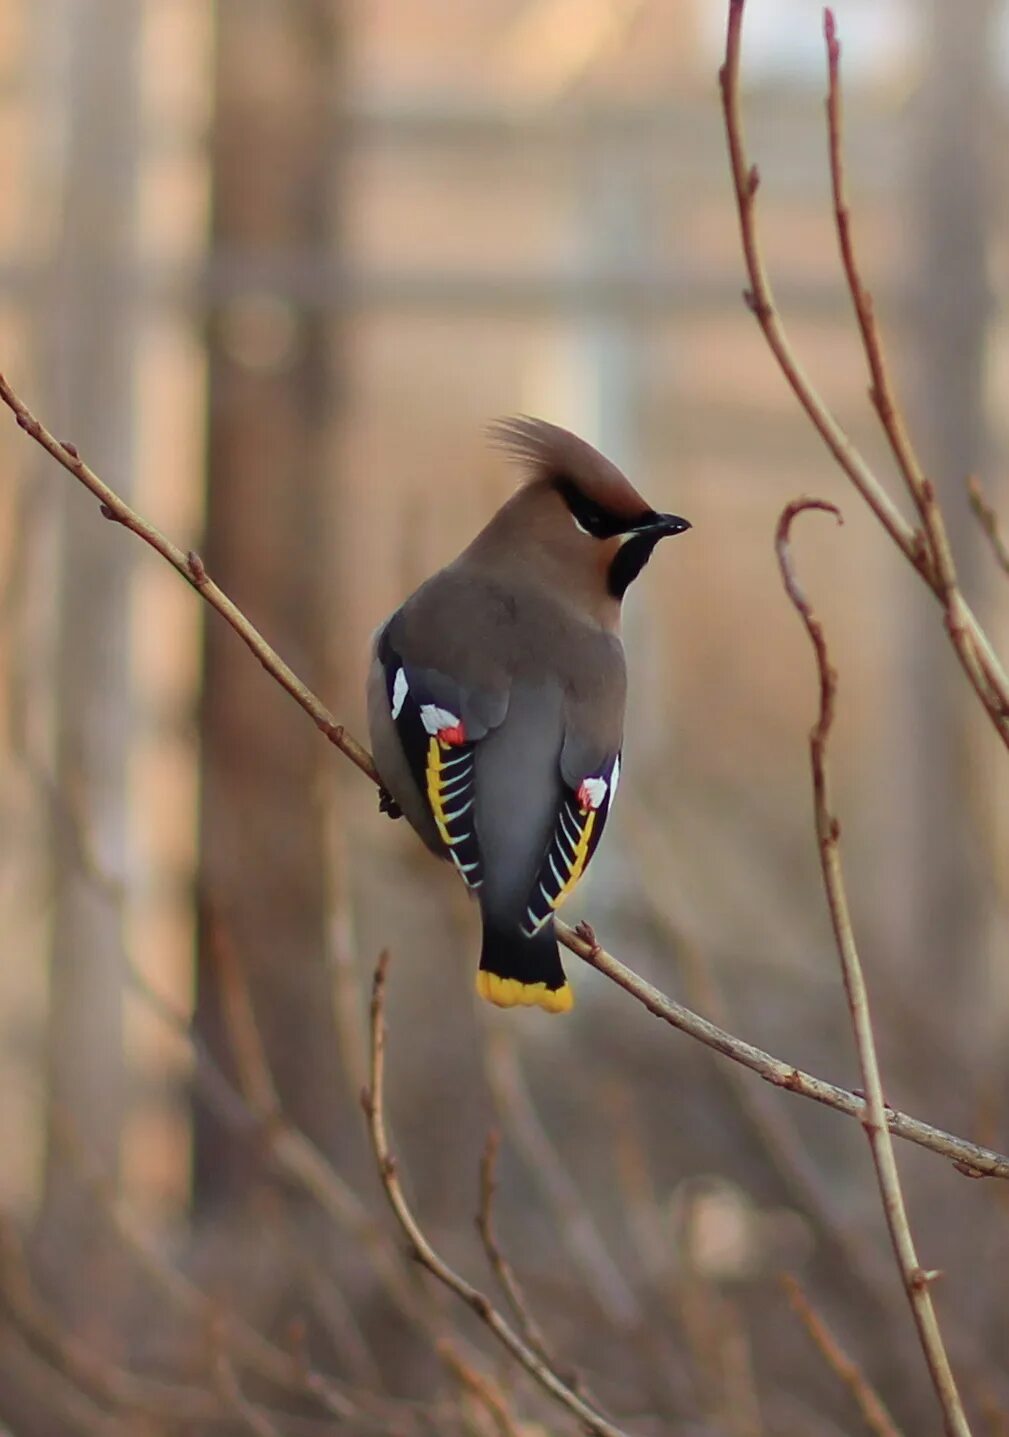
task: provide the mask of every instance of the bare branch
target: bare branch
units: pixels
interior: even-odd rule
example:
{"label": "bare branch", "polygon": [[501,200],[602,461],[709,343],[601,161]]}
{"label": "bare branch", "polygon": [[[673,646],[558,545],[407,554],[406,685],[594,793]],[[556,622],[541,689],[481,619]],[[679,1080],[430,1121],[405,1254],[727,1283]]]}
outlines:
{"label": "bare branch", "polygon": [[854,307],[871,381],[869,394],[907,487],[920,513],[923,507],[925,476],[906,427],[901,409],[894,395],[885,354],[877,326],[872,296],[863,284],[854,249],[850,212],[846,190],[843,145],[843,117],[840,81],[840,47],[832,10],[824,10],[824,30],[828,60],[828,95],[826,100],[830,170],[835,221],[842,263]]}
{"label": "bare branch", "polygon": [[266,1413],[249,1401],[243,1392],[236,1372],[224,1349],[220,1348],[215,1352],[212,1364],[215,1382],[222,1401],[238,1421],[243,1429],[254,1437],[281,1437],[280,1430]]}
{"label": "bare branch", "polygon": [[142,1232],[117,1195],[94,1156],[79,1139],[65,1115],[54,1113],[56,1134],[123,1245],[168,1303],[199,1330],[214,1331],[233,1359],[283,1390],[312,1396],[333,1418],[364,1420],[363,1415],[331,1379],[313,1371],[306,1372],[301,1364],[266,1338],[234,1311],[225,1311],[197,1285],[171,1265]]}
{"label": "bare branch", "polygon": [[[719,1053],[748,1068],[773,1085],[803,1096],[861,1121],[865,1112],[865,1099],[792,1066],[728,1032],[671,999],[597,944],[592,944],[562,922],[557,924],[558,935],[565,946],[638,1000],[652,1014]],[[949,1158],[963,1175],[1009,1177],[1009,1158],[955,1136],[889,1107],[886,1118],[892,1134]]]}
{"label": "bare branch", "polygon": [[924,530],[917,530],[907,523],[858,449],[843,430],[813,384],[790,343],[778,311],[763,258],[755,209],[760,175],[746,153],[739,84],[742,24],[745,0],[730,0],[725,59],[719,74],[727,142],[745,264],[750,286],[744,295],[789,386],[833,456],[892,539],[946,609],[946,626],[958,655],[1000,738],[1009,749],[1009,678],[982,627],[951,580],[952,567],[942,522],[894,404],[870,299],[861,282],[852,248],[840,152],[840,108],[836,80],[839,53],[832,22],[828,26],[827,41],[834,109],[827,108],[834,125],[830,136],[835,195],[835,215],[846,268],[872,377],[873,400],[923,521]]}
{"label": "bare branch", "polygon": [[640,1324],[642,1316],[637,1298],[608,1247],[578,1187],[542,1123],[516,1057],[514,1043],[498,1030],[489,1034],[485,1054],[485,1070],[500,1118],[554,1213],[559,1236],[599,1311],[611,1322],[624,1328]]}
{"label": "bare branch", "polygon": [[591,1408],[561,1380],[552,1367],[515,1332],[487,1297],[448,1266],[431,1245],[409,1207],[399,1179],[397,1165],[390,1148],[384,1117],[384,1076],[385,1042],[384,1003],[389,954],[385,951],[380,958],[375,972],[371,1010],[371,1048],[370,1087],[361,1095],[381,1181],[390,1205],[417,1261],[468,1306],[518,1362],[546,1392],[580,1420],[587,1430],[603,1437],[627,1437],[626,1433]]}
{"label": "bare branch", "polygon": [[211,952],[220,980],[225,1022],[244,1097],[262,1124],[268,1148],[275,1164],[314,1198],[322,1211],[353,1236],[360,1249],[369,1256],[376,1276],[395,1307],[423,1330],[429,1326],[429,1313],[382,1231],[365,1204],[322,1153],[301,1130],[290,1123],[282,1110],[253,1008],[251,994],[239,957],[219,918],[211,921]]}
{"label": "bare branch", "polygon": [[188,1424],[199,1420],[210,1421],[220,1418],[220,1403],[212,1393],[196,1388],[140,1376],[108,1361],[64,1329],[56,1315],[47,1309],[33,1284],[22,1247],[11,1221],[0,1217],[0,1304],[25,1337],[42,1352],[47,1361],[85,1394],[120,1411]]}
{"label": "bare branch", "polygon": [[790,527],[797,515],[811,509],[825,510],[842,519],[835,506],[821,500],[802,499],[787,505],[780,518],[775,540],[784,586],[805,626],[815,652],[820,691],[818,715],[810,735],[815,821],[822,871],[866,1097],[866,1109],[861,1121],[871,1150],[888,1230],[949,1437],[969,1437],[970,1431],[952,1372],[931,1299],[930,1284],[937,1274],[926,1272],[919,1262],[910,1229],[889,1129],[865,982],[853,933],[840,856],[840,824],[831,810],[826,750],[835,709],[836,674],[831,665],[824,632],[797,580],[789,547]]}
{"label": "bare branch", "polygon": [[799,1283],[792,1275],[782,1274],[780,1281],[792,1307],[827,1364],[849,1390],[869,1431],[877,1437],[902,1437],[901,1431],[894,1422],[885,1405],[857,1363],[846,1353],[821,1316],[816,1312]]}
{"label": "bare branch", "polygon": [[974,476],[970,476],[967,481],[969,500],[971,508],[988,539],[997,563],[1005,574],[1009,576],[1009,547],[1002,535],[997,513],[987,500],[979,480]]}
{"label": "bare branch", "polygon": [[740,50],[744,0],[730,0],[726,55],[719,76],[733,184],[736,198],[742,244],[750,288],[743,295],[748,307],[755,316],[786,379],[807,414],[835,458],[907,558],[918,566],[927,562],[921,538],[904,519],[855,446],[832,415],[801,364],[788,339],[778,311],[761,250],[755,212],[759,173],[747,157],[741,111],[739,80]]}
{"label": "bare branch", "polygon": [[12,410],[20,427],[76,478],[98,499],[102,516],[127,528],[160,554],[227,621],[271,676],[289,693],[333,744],[377,785],[380,781],[370,754],[346,732],[326,707],[279,657],[245,615],[211,579],[199,555],[193,552],[185,553],[154,526],[138,514],[85,463],[74,446],[57,440],[30,411],[13,390],[4,376],[0,373],[0,398]]}
{"label": "bare branch", "polygon": [[969,681],[992,716],[1000,735],[1006,740],[1007,732],[1000,724],[1007,714],[1006,690],[990,663],[991,655],[986,646],[979,647],[971,627],[971,618],[958,586],[946,525],[931,482],[926,478],[892,388],[885,353],[871,297],[862,280],[855,250],[845,182],[839,43],[832,11],[824,10],[824,29],[828,63],[827,117],[830,169],[836,227],[843,268],[855,311],[870,379],[870,396],[904,481],[920,516],[929,548],[931,585],[946,610],[946,628]]}
{"label": "bare branch", "polygon": [[465,1360],[449,1340],[443,1338],[438,1344],[438,1352],[443,1361],[458,1382],[463,1392],[469,1394],[488,1415],[499,1437],[522,1437],[522,1429],[513,1417],[507,1402],[497,1383]]}
{"label": "bare branch", "polygon": [[551,1366],[556,1365],[542,1332],[532,1313],[511,1267],[501,1250],[496,1237],[493,1215],[494,1198],[496,1191],[496,1168],[500,1147],[500,1132],[494,1128],[489,1134],[482,1157],[480,1171],[480,1200],[477,1221],[477,1227],[489,1265],[497,1280],[526,1342]]}

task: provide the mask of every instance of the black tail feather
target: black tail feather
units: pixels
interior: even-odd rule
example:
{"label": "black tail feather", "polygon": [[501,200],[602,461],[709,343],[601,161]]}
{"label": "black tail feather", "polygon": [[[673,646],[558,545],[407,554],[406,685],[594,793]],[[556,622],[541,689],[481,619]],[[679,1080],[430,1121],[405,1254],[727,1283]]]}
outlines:
{"label": "black tail feather", "polygon": [[485,921],[477,989],[481,996],[500,1006],[540,1006],[552,1012],[568,1011],[572,1004],[572,994],[562,969],[552,918],[531,938],[527,938],[517,926],[510,927]]}

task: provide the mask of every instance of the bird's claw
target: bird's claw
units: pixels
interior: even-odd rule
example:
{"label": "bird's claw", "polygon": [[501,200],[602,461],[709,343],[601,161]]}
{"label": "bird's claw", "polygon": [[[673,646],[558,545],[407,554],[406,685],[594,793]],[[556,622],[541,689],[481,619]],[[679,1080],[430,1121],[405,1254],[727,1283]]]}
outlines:
{"label": "bird's claw", "polygon": [[384,786],[379,786],[379,811],[392,819],[399,819],[403,817],[402,809]]}

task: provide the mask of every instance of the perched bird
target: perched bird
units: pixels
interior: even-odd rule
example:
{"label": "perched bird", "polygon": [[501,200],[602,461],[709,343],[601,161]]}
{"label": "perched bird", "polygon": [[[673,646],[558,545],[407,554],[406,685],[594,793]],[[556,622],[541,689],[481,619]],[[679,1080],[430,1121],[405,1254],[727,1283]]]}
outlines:
{"label": "perched bird", "polygon": [[552,919],[588,866],[609,815],[620,772],[626,681],[620,630],[621,600],[661,539],[691,527],[682,517],[654,512],[615,465],[574,434],[541,420],[515,417],[493,427],[494,437],[525,469],[523,484],[460,555],[418,588],[378,631],[368,686],[369,725],[375,761],[388,794],[432,851],[451,861],[480,904],[484,931],[476,991],[498,1006],[537,1005],[553,1013],[569,1010],[574,999],[561,964]]}

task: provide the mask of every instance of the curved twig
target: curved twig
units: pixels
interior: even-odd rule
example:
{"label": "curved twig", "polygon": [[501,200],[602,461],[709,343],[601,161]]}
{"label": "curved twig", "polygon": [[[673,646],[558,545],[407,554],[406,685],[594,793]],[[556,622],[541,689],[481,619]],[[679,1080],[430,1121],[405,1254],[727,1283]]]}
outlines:
{"label": "curved twig", "polygon": [[797,580],[789,547],[790,528],[797,515],[813,509],[829,512],[843,522],[835,505],[819,499],[799,499],[786,506],[777,525],[776,548],[784,586],[806,629],[814,649],[819,683],[819,710],[810,735],[815,821],[823,879],[851,1018],[866,1099],[862,1124],[870,1146],[887,1226],[933,1384],[941,1408],[948,1437],[971,1437],[932,1302],[930,1284],[938,1274],[924,1270],[919,1262],[909,1224],[890,1134],[866,987],[852,927],[840,855],[840,824],[831,810],[826,749],[835,713],[836,673],[831,664],[824,632]]}
{"label": "curved twig", "polygon": [[361,1096],[381,1181],[390,1205],[417,1261],[471,1309],[515,1359],[547,1393],[578,1418],[587,1430],[601,1437],[627,1437],[626,1433],[595,1411],[564,1383],[543,1357],[523,1340],[506,1321],[484,1293],[475,1288],[451,1268],[433,1248],[412,1212],[399,1181],[397,1165],[390,1148],[384,1117],[384,1065],[385,1043],[384,1003],[389,954],[383,951],[375,971],[371,1009],[371,1050],[370,1085]]}

